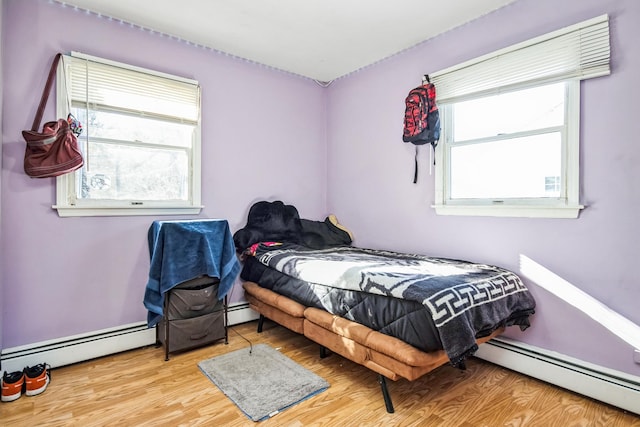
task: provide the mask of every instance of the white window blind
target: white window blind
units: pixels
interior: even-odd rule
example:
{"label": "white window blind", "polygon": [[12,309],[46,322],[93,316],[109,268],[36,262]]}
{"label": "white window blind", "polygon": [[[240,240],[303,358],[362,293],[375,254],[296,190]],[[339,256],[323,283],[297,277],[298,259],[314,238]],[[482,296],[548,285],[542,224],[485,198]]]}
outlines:
{"label": "white window blind", "polygon": [[129,66],[123,67],[117,63],[73,52],[71,57],[66,57],[65,60],[71,83],[69,90],[72,103],[90,104],[94,109],[107,111],[113,109],[130,111],[134,114],[173,120],[184,123],[197,124],[199,117],[199,103],[200,89],[197,82]]}
{"label": "white window blind", "polygon": [[549,83],[573,78],[586,79],[610,74],[610,52],[608,15],[603,15],[592,19],[512,46],[432,74],[431,79],[438,91],[438,103],[456,102],[473,97],[507,91],[517,86],[532,84]]}

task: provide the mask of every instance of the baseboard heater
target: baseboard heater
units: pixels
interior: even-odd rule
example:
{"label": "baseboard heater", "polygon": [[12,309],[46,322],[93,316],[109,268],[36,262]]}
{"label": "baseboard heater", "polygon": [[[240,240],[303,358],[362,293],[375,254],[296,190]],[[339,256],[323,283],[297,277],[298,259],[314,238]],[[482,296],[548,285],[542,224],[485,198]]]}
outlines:
{"label": "baseboard heater", "polygon": [[[481,345],[475,356],[512,370],[632,412],[640,415],[640,377],[612,370],[557,353],[505,338],[498,338]],[[0,357],[0,370],[9,372],[21,370],[25,367],[45,362],[55,368],[154,344],[155,340],[155,329],[147,327],[146,321],[123,326],[14,348],[4,349]],[[229,307],[228,314],[229,326],[257,319],[259,315],[249,308],[247,303],[241,303]]]}
{"label": "baseboard heater", "polygon": [[640,377],[613,370],[523,343],[505,338],[496,338],[482,345],[476,354],[477,357],[526,375],[577,393],[609,404],[640,415]]}
{"label": "baseboard heater", "polygon": [[[0,359],[0,371],[12,372],[22,370],[24,367],[46,362],[53,368],[59,367],[154,344],[156,343],[155,328],[148,328],[146,322],[138,322],[121,326],[88,333],[11,348],[3,349]],[[258,318],[258,314],[249,308],[248,303],[241,303],[229,307],[228,312],[229,325],[239,324]]]}
{"label": "baseboard heater", "polygon": [[55,340],[51,340],[13,348],[3,349],[0,361],[3,370],[10,372],[21,370],[26,366],[30,366],[41,363],[47,363],[53,368],[71,364],[148,345],[155,344],[155,328],[148,328],[145,321],[107,329],[84,334],[76,335]]}

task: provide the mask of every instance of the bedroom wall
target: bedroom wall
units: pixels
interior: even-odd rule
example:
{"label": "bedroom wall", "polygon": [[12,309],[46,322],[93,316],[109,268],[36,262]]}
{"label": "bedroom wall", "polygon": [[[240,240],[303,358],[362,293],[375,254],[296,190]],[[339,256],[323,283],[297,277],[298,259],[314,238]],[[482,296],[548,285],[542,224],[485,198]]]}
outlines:
{"label": "bedroom wall", "polygon": [[[343,223],[352,228],[358,246],[393,249],[497,264],[520,273],[521,256],[527,257],[594,297],[636,324],[640,324],[640,281],[637,269],[640,252],[638,216],[640,205],[640,148],[638,141],[640,122],[637,118],[637,104],[640,94],[637,78],[640,73],[640,51],[636,45],[640,35],[640,2],[633,0],[565,0],[560,9],[556,0],[520,0],[508,6],[372,66],[335,81],[328,89],[328,210],[336,213]],[[428,149],[421,150],[419,183],[412,184],[414,147],[401,141],[404,98],[410,89],[420,84],[422,74],[436,71],[533,37],[600,15],[606,13],[611,17],[612,75],[582,82],[581,143],[581,201],[586,207],[577,220],[437,216],[430,206],[434,201],[434,175],[429,175]],[[640,377],[640,365],[633,362],[633,348],[576,308],[526,279],[539,305],[531,328],[523,333],[509,332],[510,338]]]}
{"label": "bedroom wall", "polygon": [[[2,81],[4,110],[2,117],[3,151],[1,185],[2,284],[5,293],[0,308],[4,349],[147,320],[142,301],[149,265],[146,233],[152,220],[172,217],[120,217],[60,218],[52,208],[55,201],[55,179],[29,179],[22,170],[24,146],[20,131],[30,127],[43,89],[47,71],[56,52],[78,51],[161,71],[196,79],[202,84],[202,198],[205,207],[199,218],[228,218],[233,232],[244,224],[250,205],[258,199],[285,200],[296,205],[302,216],[324,219],[326,198],[325,127],[325,91],[313,81],[231,57],[177,40],[45,0],[5,0],[3,6],[2,35],[6,59]],[[54,108],[51,100],[44,117],[54,118]],[[248,122],[245,111],[247,99],[254,114]],[[231,302],[241,299],[241,289],[235,287]]]}
{"label": "bedroom wall", "polygon": [[[4,60],[2,47],[3,43],[2,31],[3,27],[2,23],[4,0],[0,0],[0,82],[2,81]],[[0,309],[2,308],[4,291],[4,283],[1,278],[3,269],[2,250],[2,245],[0,244]],[[0,243],[2,242],[2,226],[1,228],[2,221],[1,198],[2,177],[0,173]],[[2,319],[2,315],[0,315],[0,352],[2,351],[3,345],[3,338],[2,327],[3,323]],[[0,101],[0,130],[2,127],[2,119],[3,103]],[[0,167],[1,169],[2,143],[2,134],[0,131]],[[2,99],[3,85],[0,85],[0,100]]]}

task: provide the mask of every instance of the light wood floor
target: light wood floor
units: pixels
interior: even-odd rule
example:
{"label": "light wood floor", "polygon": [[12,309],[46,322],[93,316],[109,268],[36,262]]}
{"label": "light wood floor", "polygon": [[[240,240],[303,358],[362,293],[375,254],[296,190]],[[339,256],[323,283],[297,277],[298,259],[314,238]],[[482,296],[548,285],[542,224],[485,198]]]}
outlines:
{"label": "light wood floor", "polygon": [[[395,407],[395,414],[386,413],[376,374],[337,355],[320,360],[318,346],[304,338],[270,322],[265,322],[265,331],[261,334],[255,333],[256,321],[231,327],[228,345],[221,343],[195,350],[171,355],[171,361],[165,362],[163,348],[148,347],[52,370],[52,383],[42,395],[31,397],[24,396],[13,402],[0,404],[0,426],[239,426],[444,426],[448,427],[497,426],[640,426],[640,417],[474,358],[470,360],[466,372],[445,366],[415,381],[387,381]],[[253,423],[198,370],[197,363],[201,360],[249,346],[234,330],[255,343],[265,342],[330,382],[329,389],[261,423]]]}

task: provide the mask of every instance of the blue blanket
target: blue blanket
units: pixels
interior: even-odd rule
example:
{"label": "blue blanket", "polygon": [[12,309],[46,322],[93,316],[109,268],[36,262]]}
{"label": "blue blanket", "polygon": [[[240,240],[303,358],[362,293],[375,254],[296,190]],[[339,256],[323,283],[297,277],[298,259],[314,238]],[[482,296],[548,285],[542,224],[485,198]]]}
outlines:
{"label": "blue blanket", "polygon": [[240,270],[240,264],[237,258],[233,239],[226,220],[192,220],[190,221],[154,221],[148,232],[148,240],[151,261],[149,275],[144,297],[144,305],[148,311],[148,324],[150,328],[159,322],[163,314],[164,294],[180,283],[205,275],[219,279],[218,299],[222,299],[231,289]]}

